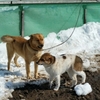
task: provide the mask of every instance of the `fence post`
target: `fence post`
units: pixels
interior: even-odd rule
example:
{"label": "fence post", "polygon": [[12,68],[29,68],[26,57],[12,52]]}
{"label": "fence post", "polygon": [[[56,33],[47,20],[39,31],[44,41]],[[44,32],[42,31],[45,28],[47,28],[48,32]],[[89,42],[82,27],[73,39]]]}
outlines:
{"label": "fence post", "polygon": [[21,13],[21,20],[19,21],[21,21],[20,25],[21,23],[20,28],[21,26],[20,30],[20,34],[23,38],[24,36],[24,10],[22,10]]}

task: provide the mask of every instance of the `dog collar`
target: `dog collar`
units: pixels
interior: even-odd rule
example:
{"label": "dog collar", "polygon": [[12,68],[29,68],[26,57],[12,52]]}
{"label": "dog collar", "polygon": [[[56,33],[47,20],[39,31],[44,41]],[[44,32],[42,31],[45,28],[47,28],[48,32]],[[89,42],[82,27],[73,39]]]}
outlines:
{"label": "dog collar", "polygon": [[28,43],[31,49],[35,51],[39,51],[35,49],[31,46],[30,41],[29,40]]}

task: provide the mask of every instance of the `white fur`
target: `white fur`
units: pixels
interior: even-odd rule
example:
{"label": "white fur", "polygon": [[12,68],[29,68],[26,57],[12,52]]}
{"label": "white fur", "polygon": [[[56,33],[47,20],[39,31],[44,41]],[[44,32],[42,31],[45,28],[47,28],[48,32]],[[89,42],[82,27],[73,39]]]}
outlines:
{"label": "white fur", "polygon": [[59,89],[60,85],[60,75],[67,71],[69,76],[72,80],[72,86],[76,85],[77,83],[77,79],[76,75],[78,75],[82,76],[82,83],[84,83],[86,79],[86,73],[85,75],[84,71],[75,71],[73,68],[76,56],[74,55],[70,55],[66,54],[65,57],[66,55],[66,59],[63,59],[62,56],[57,56],[56,59],[55,63],[50,65],[44,65],[45,68],[48,73],[49,73],[50,77],[50,89],[54,80],[55,80],[56,85],[54,89],[56,91]]}

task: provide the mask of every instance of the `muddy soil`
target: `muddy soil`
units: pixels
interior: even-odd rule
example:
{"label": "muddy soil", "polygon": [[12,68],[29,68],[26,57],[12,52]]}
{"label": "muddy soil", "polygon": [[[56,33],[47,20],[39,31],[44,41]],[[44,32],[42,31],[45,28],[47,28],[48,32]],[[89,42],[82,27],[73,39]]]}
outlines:
{"label": "muddy soil", "polygon": [[[70,88],[69,84],[66,87],[64,84],[66,81],[66,79],[68,83],[70,83],[70,80],[67,74],[68,73],[64,73],[61,77],[61,84],[60,89],[56,92],[50,89],[49,88],[49,84],[48,82],[40,85],[31,84],[33,85],[27,84],[22,88],[19,88],[15,89],[13,93],[12,92],[13,98],[9,98],[9,100],[100,100],[100,71],[96,72],[93,72],[85,71],[87,76],[86,82],[88,82],[91,86],[93,90],[91,93],[85,96],[77,96],[73,88]],[[79,82],[81,79],[79,76],[78,78]]]}

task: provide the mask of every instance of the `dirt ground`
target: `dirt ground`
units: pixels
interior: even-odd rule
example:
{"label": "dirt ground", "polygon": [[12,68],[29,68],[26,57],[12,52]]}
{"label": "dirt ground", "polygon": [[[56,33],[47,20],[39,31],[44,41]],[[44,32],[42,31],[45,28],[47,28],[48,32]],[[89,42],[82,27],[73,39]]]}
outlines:
{"label": "dirt ground", "polygon": [[[93,72],[85,71],[87,76],[86,82],[88,82],[91,86],[93,90],[91,93],[85,96],[77,96],[73,88],[68,87],[70,86],[65,86],[64,84],[66,80],[66,78],[69,83],[70,81],[70,80],[67,74],[68,73],[64,73],[61,77],[61,84],[60,89],[56,92],[52,90],[49,89],[49,84],[48,82],[44,84],[40,85],[36,85],[32,84],[33,85],[27,84],[22,88],[19,88],[15,89],[13,93],[12,92],[13,98],[9,98],[9,100],[91,100],[89,99],[94,100],[100,100],[100,71],[96,72]],[[80,81],[81,79],[78,75],[78,80]]]}

